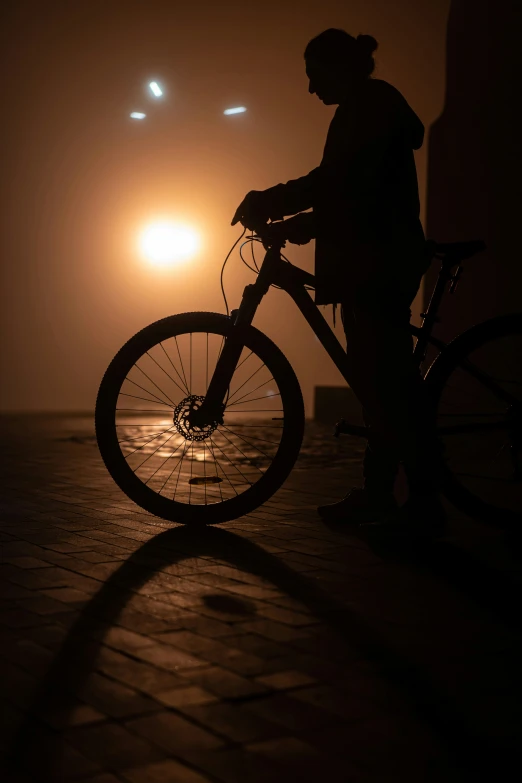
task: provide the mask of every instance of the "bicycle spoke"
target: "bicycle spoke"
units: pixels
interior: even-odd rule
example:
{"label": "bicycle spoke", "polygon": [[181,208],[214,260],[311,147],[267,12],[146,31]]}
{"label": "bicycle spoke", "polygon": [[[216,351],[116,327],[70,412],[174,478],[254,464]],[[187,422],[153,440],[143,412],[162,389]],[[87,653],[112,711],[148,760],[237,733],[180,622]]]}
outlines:
{"label": "bicycle spoke", "polygon": [[233,398],[242,387],[253,377],[264,367],[267,366],[263,363],[251,376],[235,390],[229,399],[228,401],[229,403],[231,398],[232,400]]}
{"label": "bicycle spoke", "polygon": [[[157,493],[161,494],[161,493],[172,476],[177,466],[182,459],[183,455],[183,453],[178,463],[176,463],[176,464],[163,484]],[[183,446],[185,446],[186,445],[182,442],[176,451]]]}
{"label": "bicycle spoke", "polygon": [[[261,454],[267,458],[270,459],[269,455],[264,452],[252,443],[242,436],[238,435],[236,436],[240,438],[244,441],[250,446],[251,446],[255,449]],[[223,427],[229,432],[233,432],[230,430],[226,427]]]}
{"label": "bicycle spoke", "polygon": [[[116,412],[133,412],[131,413],[140,412],[146,412],[158,414],[158,413],[162,413],[161,409],[148,409],[126,408],[119,408],[115,408]],[[165,410],[171,414],[173,409],[169,407]],[[116,425],[119,426],[129,426],[127,425]],[[160,425],[155,425],[158,426]]]}
{"label": "bicycle spoke", "polygon": [[[233,403],[228,407],[232,407],[239,404],[251,403],[252,402],[261,400],[265,400],[267,399],[267,395],[263,395],[263,396],[255,398],[248,399],[243,401],[244,402],[238,401],[237,401]],[[275,393],[268,396],[272,397],[279,396],[280,396],[280,393]],[[232,412],[235,413],[236,411]]]}
{"label": "bicycle spoke", "polygon": [[[159,451],[159,449],[163,447],[171,438],[175,436],[176,433],[173,433],[164,443],[159,445],[138,467],[137,470],[138,470],[150,459]],[[139,448],[141,448],[149,444],[143,444],[145,445]],[[133,450],[136,451],[138,450]],[[130,456],[132,455],[127,455]]]}
{"label": "bicycle spoke", "polygon": [[159,368],[177,387],[182,393],[183,394],[185,394],[185,390],[181,387],[179,385],[174,379],[166,371],[148,351],[147,354],[149,357]]}
{"label": "bicycle spoke", "polygon": [[[216,475],[218,475],[218,468],[219,464],[217,459],[211,446],[207,446],[209,450],[212,455],[214,462],[216,465]],[[221,482],[219,482],[218,485],[220,493],[221,499],[221,501],[223,501],[223,497],[222,493]],[[212,439],[210,436],[210,442],[212,445]]]}
{"label": "bicycle spoke", "polygon": [[189,506],[191,502],[192,485],[191,480],[192,482],[193,472],[194,450],[194,444],[192,441],[192,453],[190,465],[191,471],[190,470],[189,491]]}
{"label": "bicycle spoke", "polygon": [[174,364],[171,358],[166,351],[163,345],[163,342],[160,342],[159,344],[166,356],[174,370],[178,376],[181,382],[181,383],[185,385],[185,389],[183,392],[189,394],[188,389],[181,376]]}
{"label": "bicycle spoke", "polygon": [[189,446],[188,445],[181,457],[179,462],[179,466],[178,475],[175,488],[174,490],[173,499],[174,499],[176,495],[177,489],[179,483],[179,479],[181,474],[181,465],[184,457],[188,450]]}
{"label": "bicycle spoke", "polygon": [[[259,429],[260,424],[246,424],[239,422],[235,422],[235,427],[245,427]],[[260,425],[265,429],[272,429],[283,430],[283,427],[280,425],[271,425],[262,423],[264,424]],[[236,412],[233,412],[235,416]]]}
{"label": "bicycle spoke", "polygon": [[236,371],[244,364],[249,357],[253,355],[253,351],[250,351],[248,355],[236,366]]}
{"label": "bicycle spoke", "polygon": [[[280,442],[273,441],[265,439],[255,435],[251,435],[255,440],[260,441],[274,445],[279,446]],[[236,435],[241,438],[242,437],[240,433],[236,432],[235,430],[231,430],[228,426],[224,428],[229,432]],[[279,428],[277,429],[281,429],[283,428]],[[224,426],[226,425],[221,425]],[[240,426],[242,425],[237,425]],[[252,426],[254,425],[249,425]]]}
{"label": "bicycle spoke", "polygon": [[[267,384],[274,380],[273,376],[271,376],[268,380],[264,382],[255,388],[247,392],[234,403],[232,404],[236,404],[242,400],[247,396],[255,392]],[[270,396],[272,395],[268,395],[266,396]],[[262,398],[257,398],[260,399]]]}
{"label": "bicycle spoke", "polygon": [[259,408],[253,409],[249,408],[248,410],[244,411],[230,411],[232,412],[225,411],[225,417],[228,413],[229,416],[237,416],[241,413],[282,413],[284,409],[280,408]]}
{"label": "bicycle spoke", "polygon": [[[176,406],[176,402],[175,404],[170,398],[169,395],[164,393],[162,389],[146,374],[138,364],[135,364],[135,367],[141,371],[145,376],[160,392],[160,393],[164,394],[167,399],[172,405]],[[167,404],[169,403],[164,403]]]}
{"label": "bicycle spoke", "polygon": [[[168,517],[168,504],[179,508],[179,521],[196,518],[200,506],[202,515],[214,506],[235,502],[262,480],[279,451],[282,439],[290,435],[291,430],[283,425],[284,409],[279,377],[267,354],[258,355],[257,350],[244,345],[226,392],[224,424],[191,424],[191,408],[187,397],[202,398],[207,395],[218,360],[227,344],[226,336],[205,330],[188,330],[182,333],[148,342],[141,355],[136,355],[122,376],[116,404],[114,425],[122,457],[137,481],[151,493],[166,500],[167,506],[157,506],[161,516],[163,508]],[[171,519],[177,520],[177,512],[173,510]],[[153,498],[150,509],[155,513]]]}
{"label": "bicycle spoke", "polygon": [[[237,491],[233,485],[232,484],[229,477],[228,476],[225,472],[223,468],[221,468],[223,473],[223,474],[228,481],[230,485],[236,496],[238,495]],[[213,437],[210,437],[210,441],[212,444],[214,448],[215,445],[218,449],[220,447],[216,444],[215,444],[212,438]],[[215,457],[216,463],[217,464],[219,464],[216,459]],[[220,451],[222,451],[221,448]]]}
{"label": "bicycle spoke", "polygon": [[[252,460],[245,455],[238,446],[231,441],[223,432],[222,430],[219,430],[221,435],[233,446],[234,446],[244,458],[246,461],[251,463],[252,465]],[[262,471],[255,465],[252,466],[257,469],[261,473],[263,474],[263,471]]]}
{"label": "bicycle spoke", "polygon": [[205,506],[207,503],[207,497],[206,476],[206,457],[205,444],[203,441],[203,460],[204,482],[204,488],[205,502]]}
{"label": "bicycle spoke", "polygon": [[[162,433],[155,434],[155,435],[143,444],[132,451],[127,455],[126,454],[126,459],[131,456],[138,451],[142,449],[154,440],[160,435],[164,434],[173,428],[169,428]],[[169,437],[172,437],[176,434],[174,433]],[[159,448],[165,444],[160,444]],[[170,438],[165,441],[167,443]]]}
{"label": "bicycle spoke", "polygon": [[236,467],[236,466],[221,448],[216,442],[212,441],[214,446],[219,449],[225,458],[237,471],[250,486],[252,486],[252,484],[244,475],[240,469]]}
{"label": "bicycle spoke", "polygon": [[186,376],[184,369],[183,361],[182,360],[180,351],[176,336],[174,336],[174,338],[176,345],[181,366],[184,379],[185,383],[185,387],[189,390],[189,394],[190,394],[189,385],[188,387]]}
{"label": "bicycle spoke", "polygon": [[[120,440],[119,442],[121,443],[125,443],[130,442],[135,440],[139,440],[147,436],[145,435],[141,435],[131,438],[125,438]],[[157,433],[155,437],[157,437],[161,435],[166,433],[171,428],[168,428],[163,430],[163,432],[159,433]],[[130,426],[128,425],[121,425],[124,426]],[[143,426],[147,426],[149,425],[145,425]],[[164,425],[159,425],[162,426]]]}
{"label": "bicycle spoke", "polygon": [[183,444],[181,443],[175,450],[174,452],[167,457],[165,459],[163,462],[146,481],[145,484],[148,484],[155,475],[157,474],[159,470],[161,470],[168,459],[172,458],[175,453],[179,450]]}
{"label": "bicycle spoke", "polygon": [[[133,384],[142,390],[147,394],[151,395],[155,399],[147,399],[136,396],[136,399],[141,399],[144,401],[153,403],[157,402],[164,405],[168,405],[169,403],[160,398],[152,392],[131,379],[127,376],[125,380],[126,381]],[[129,393],[121,392],[122,396],[134,396]]]}

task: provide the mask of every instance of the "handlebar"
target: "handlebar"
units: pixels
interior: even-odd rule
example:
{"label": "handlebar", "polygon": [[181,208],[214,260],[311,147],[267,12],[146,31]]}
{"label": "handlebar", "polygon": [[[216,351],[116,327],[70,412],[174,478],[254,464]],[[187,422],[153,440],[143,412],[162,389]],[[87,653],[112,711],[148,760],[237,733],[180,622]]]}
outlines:
{"label": "handlebar", "polygon": [[270,238],[270,226],[273,224],[268,224],[265,222],[260,222],[257,224],[250,223],[249,229],[260,238],[262,243],[266,250],[271,248],[281,250],[286,244],[286,239],[278,239]]}

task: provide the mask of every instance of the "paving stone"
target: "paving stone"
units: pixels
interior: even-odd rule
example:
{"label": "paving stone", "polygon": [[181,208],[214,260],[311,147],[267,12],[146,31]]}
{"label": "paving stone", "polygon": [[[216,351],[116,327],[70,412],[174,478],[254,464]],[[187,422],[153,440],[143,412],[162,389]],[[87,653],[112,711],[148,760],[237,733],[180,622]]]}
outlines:
{"label": "paving stone", "polygon": [[0,719],[0,747],[8,751],[14,738],[24,737],[24,755],[36,762],[23,783],[64,783],[75,779],[97,783],[203,783],[274,783],[323,779],[333,783],[461,783],[465,780],[509,780],[520,762],[520,628],[517,611],[521,583],[520,564],[495,530],[451,519],[453,539],[416,559],[384,557],[346,530],[328,530],[315,514],[317,504],[344,494],[346,481],[357,481],[362,451],[350,448],[345,467],[296,468],[280,491],[254,514],[199,533],[157,519],[132,503],[112,482],[92,441],[56,438],[56,420],[32,417],[30,450],[23,444],[21,418],[13,432],[1,436],[7,481],[0,507],[0,653],[6,705]]}
{"label": "paving stone", "polygon": [[203,616],[196,613],[186,613],[179,616],[179,627],[189,629],[198,634],[212,638],[217,638],[228,635],[235,630],[232,626],[220,620]]}
{"label": "paving stone", "polygon": [[314,679],[301,672],[293,670],[287,670],[257,677],[257,681],[275,690],[287,690],[300,687],[314,683]]}
{"label": "paving stone", "polygon": [[324,709],[310,704],[301,703],[283,693],[260,699],[253,700],[245,704],[245,709],[268,720],[279,724],[289,730],[295,732],[304,731],[330,724],[335,721],[334,717]]}
{"label": "paving stone", "polygon": [[168,753],[184,758],[184,752],[188,749],[208,750],[217,748],[222,745],[222,741],[212,734],[183,717],[172,712],[165,711],[145,717],[133,719],[126,724],[132,732],[148,739]]}
{"label": "paving stone", "polygon": [[67,708],[53,708],[52,706],[44,712],[40,713],[40,716],[48,725],[57,730],[63,730],[70,727],[79,726],[103,722],[107,720],[107,716],[95,709],[89,705],[78,702],[76,704]]}
{"label": "paving stone", "polygon": [[159,760],[165,755],[159,748],[120,725],[115,724],[97,725],[78,728],[68,732],[68,741],[85,755],[103,766],[107,766],[111,769],[123,769]]}
{"label": "paving stone", "polygon": [[10,628],[29,628],[40,625],[47,624],[50,620],[43,614],[39,614],[26,610],[19,606],[0,610],[0,625],[4,625]]}
{"label": "paving stone", "polygon": [[277,643],[254,634],[244,633],[227,636],[223,638],[223,642],[230,646],[256,655],[256,657],[260,657],[265,659],[280,658],[293,652],[291,647]]}
{"label": "paving stone", "polygon": [[155,693],[155,699],[163,705],[180,709],[186,706],[206,704],[214,702],[218,699],[215,695],[198,686],[189,686],[185,687],[180,687]]}
{"label": "paving stone", "polygon": [[258,634],[274,641],[283,642],[287,642],[304,637],[308,634],[300,628],[297,629],[272,620],[257,619],[241,623],[241,626],[244,631]]}
{"label": "paving stone", "polygon": [[298,627],[312,625],[317,623],[316,618],[311,615],[293,611],[281,607],[267,606],[261,609],[259,613],[261,616],[269,618],[285,624]]}
{"label": "paving stone", "polygon": [[22,629],[23,636],[32,640],[36,643],[44,647],[53,651],[57,651],[61,647],[63,642],[67,635],[67,630],[63,626],[56,624],[44,625]]}
{"label": "paving stone", "polygon": [[163,639],[168,639],[169,643],[184,650],[196,653],[199,659],[212,663],[219,664],[237,673],[248,675],[260,673],[264,670],[264,663],[262,659],[254,655],[250,655],[216,640],[210,639],[188,631],[178,631],[164,636]]}
{"label": "paving stone", "polygon": [[49,567],[49,563],[34,557],[26,556],[27,557],[20,556],[22,557],[7,558],[3,558],[3,561],[11,564],[19,568],[26,569],[34,569],[45,568]]}
{"label": "paving stone", "polygon": [[120,718],[152,712],[158,710],[158,704],[152,699],[136,691],[98,673],[92,673],[85,684],[78,691],[78,695],[95,708],[113,718]]}
{"label": "paving stone", "polygon": [[131,783],[212,783],[210,778],[186,766],[180,762],[173,759],[149,765],[124,771],[122,779]]}
{"label": "paving stone", "polygon": [[329,781],[341,783],[346,781],[346,768],[340,770],[340,765],[337,761],[318,752],[316,748],[300,739],[293,737],[279,737],[271,739],[247,744],[246,750],[269,758],[287,767],[300,781],[316,781],[319,777],[324,777]]}
{"label": "paving stone", "polygon": [[87,593],[80,591],[74,588],[64,587],[59,587],[41,591],[42,594],[67,604],[76,604],[80,605],[86,603],[90,597]]}
{"label": "paving stone", "polygon": [[0,594],[2,601],[20,600],[31,596],[32,591],[22,586],[3,580],[0,584]]}
{"label": "paving stone", "polygon": [[187,750],[186,758],[209,774],[215,780],[227,783],[264,783],[268,780],[272,783],[288,783],[289,779],[288,768],[283,767],[272,759],[256,754],[247,752],[241,748],[221,749],[215,751],[197,751]]}
{"label": "paving stone", "polygon": [[103,637],[104,643],[108,646],[124,652],[131,651],[147,646],[153,645],[154,641],[150,637],[140,633],[136,633],[125,628],[115,626],[107,630]]}
{"label": "paving stone", "polygon": [[240,703],[230,703],[220,702],[203,705],[184,705],[180,706],[184,713],[216,733],[234,742],[239,743],[251,742],[260,739],[280,735],[281,729],[279,725],[244,709]]}
{"label": "paving stone", "polygon": [[211,667],[198,669],[181,671],[180,674],[191,681],[197,683],[206,689],[219,696],[231,699],[242,698],[262,693],[266,691],[266,686],[247,679],[222,668],[217,666],[211,666]]}
{"label": "paving stone", "polygon": [[148,646],[134,649],[134,655],[139,658],[166,670],[176,672],[185,669],[192,669],[199,667],[206,666],[206,662],[194,656],[182,651],[171,645],[154,643]]}
{"label": "paving stone", "polygon": [[[101,647],[97,663],[100,670],[111,677],[148,694],[152,694],[175,687],[179,684],[183,684],[183,680],[170,672],[144,662],[136,660],[109,648]],[[148,648],[140,648],[137,652],[142,652]]]}

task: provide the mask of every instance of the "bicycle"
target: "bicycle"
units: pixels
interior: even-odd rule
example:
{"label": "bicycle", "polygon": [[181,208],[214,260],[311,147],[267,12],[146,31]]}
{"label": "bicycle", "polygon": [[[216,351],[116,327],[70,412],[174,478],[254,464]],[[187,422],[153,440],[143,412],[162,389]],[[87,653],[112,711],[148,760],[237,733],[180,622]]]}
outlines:
{"label": "bicycle", "polygon": [[[304,408],[300,385],[290,363],[272,341],[252,325],[256,310],[272,284],[284,289],[291,297],[346,380],[346,352],[307,291],[314,288],[314,276],[290,263],[281,253],[284,242],[268,243],[260,227],[247,241],[261,241],[266,252],[255,283],[245,286],[240,306],[229,314],[195,312],[173,315],[149,325],[132,337],[114,357],[101,381],[94,414],[99,451],[112,478],[129,498],[152,514],[174,522],[214,524],[234,519],[256,509],[280,488],[297,460],[304,432]],[[522,313],[495,317],[467,330],[447,344],[431,335],[447,284],[454,293],[462,271],[462,263],[486,247],[479,240],[446,244],[426,243],[430,258],[441,262],[438,278],[420,327],[409,325],[415,338],[414,359],[421,369],[430,344],[440,351],[422,378],[427,385],[430,420],[443,444],[445,464],[442,492],[455,506],[471,516],[504,526],[520,522],[522,509],[519,453],[522,447],[522,361],[506,363],[515,378],[506,381],[500,360],[508,343],[522,341]],[[366,428],[340,420],[334,434],[368,435]],[[484,460],[492,475],[484,475]]]}

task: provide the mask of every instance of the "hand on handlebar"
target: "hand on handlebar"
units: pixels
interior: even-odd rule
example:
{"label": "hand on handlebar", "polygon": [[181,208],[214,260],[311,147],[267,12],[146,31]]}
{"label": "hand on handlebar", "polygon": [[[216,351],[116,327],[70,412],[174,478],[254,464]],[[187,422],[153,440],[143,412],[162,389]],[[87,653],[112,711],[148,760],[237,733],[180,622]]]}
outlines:
{"label": "hand on handlebar", "polygon": [[301,245],[306,244],[314,237],[314,226],[312,213],[301,213],[286,220],[269,224],[263,229],[262,238],[264,243],[276,243],[288,241],[293,244]]}
{"label": "hand on handlebar", "polygon": [[265,225],[270,217],[270,211],[264,191],[250,191],[245,197],[237,209],[231,222],[232,226],[239,222],[248,229],[255,230],[260,225]]}

